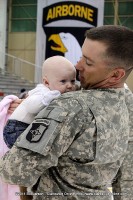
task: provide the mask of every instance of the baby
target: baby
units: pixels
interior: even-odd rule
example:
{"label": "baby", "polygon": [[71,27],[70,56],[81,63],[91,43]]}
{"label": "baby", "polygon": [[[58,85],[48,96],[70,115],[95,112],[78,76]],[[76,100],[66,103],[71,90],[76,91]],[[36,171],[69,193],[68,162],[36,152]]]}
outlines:
{"label": "baby", "polygon": [[[5,127],[3,132],[4,140],[7,146],[10,148],[12,147],[16,140],[19,136],[28,126],[34,119],[34,118],[37,114],[42,109],[46,106],[54,99],[58,97],[63,93],[71,91],[74,91],[76,88],[75,82],[76,80],[76,70],[72,63],[62,56],[54,56],[45,60],[43,64],[42,70],[42,74],[43,84],[38,84],[36,88],[28,92],[28,97],[18,106],[10,117]],[[21,200],[29,200],[33,199],[32,195],[25,195],[27,192],[27,188],[20,186],[20,192],[22,195],[20,196]],[[37,183],[33,188],[34,191],[37,186]]]}
{"label": "baby", "polygon": [[19,136],[28,126],[34,119],[34,118],[39,112],[41,110],[46,106],[54,99],[58,97],[63,93],[71,91],[74,91],[76,87],[75,85],[76,77],[76,72],[75,68],[72,63],[62,56],[54,56],[45,60],[43,64],[42,70],[42,74],[43,84],[38,84],[36,88],[28,92],[28,97],[18,106],[10,117],[4,129],[3,136],[4,136],[4,140],[7,146],[10,148],[12,147],[16,140]]}

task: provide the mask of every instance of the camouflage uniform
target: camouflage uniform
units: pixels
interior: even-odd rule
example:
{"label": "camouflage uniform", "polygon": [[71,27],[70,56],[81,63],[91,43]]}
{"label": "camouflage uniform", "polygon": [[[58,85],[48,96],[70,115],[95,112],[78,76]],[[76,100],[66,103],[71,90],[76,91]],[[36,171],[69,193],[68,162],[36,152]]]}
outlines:
{"label": "camouflage uniform", "polygon": [[37,190],[34,195],[34,199],[41,200],[45,199],[54,200],[107,200],[111,200],[111,196],[108,188],[116,175],[124,158],[127,149],[129,133],[128,124],[128,113],[125,101],[125,89],[98,89],[96,90],[86,90],[63,94],[59,99],[55,100],[47,107],[40,112],[32,123],[21,135],[9,153],[6,154],[0,164],[0,173],[2,178],[9,183],[21,185],[28,187],[32,187],[40,177]]}
{"label": "camouflage uniform", "polygon": [[120,195],[116,197],[114,194],[114,200],[133,200],[133,189],[132,191],[133,185],[133,94],[130,90],[126,89],[126,103],[129,113],[129,128],[130,126],[129,139],[128,149],[126,155],[126,156],[120,169],[119,170],[119,171],[116,178],[115,179],[113,185],[113,189],[114,193],[120,193]]}

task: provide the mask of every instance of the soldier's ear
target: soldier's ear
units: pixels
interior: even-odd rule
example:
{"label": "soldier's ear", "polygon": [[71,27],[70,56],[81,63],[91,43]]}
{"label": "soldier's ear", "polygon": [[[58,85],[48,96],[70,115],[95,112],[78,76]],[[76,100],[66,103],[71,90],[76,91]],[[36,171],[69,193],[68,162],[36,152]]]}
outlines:
{"label": "soldier's ear", "polygon": [[48,87],[49,86],[49,82],[47,76],[44,76],[43,79],[43,84]]}
{"label": "soldier's ear", "polygon": [[111,84],[112,83],[115,83],[119,81],[123,78],[124,78],[125,74],[125,70],[121,68],[118,68],[112,71],[112,75],[110,79]]}

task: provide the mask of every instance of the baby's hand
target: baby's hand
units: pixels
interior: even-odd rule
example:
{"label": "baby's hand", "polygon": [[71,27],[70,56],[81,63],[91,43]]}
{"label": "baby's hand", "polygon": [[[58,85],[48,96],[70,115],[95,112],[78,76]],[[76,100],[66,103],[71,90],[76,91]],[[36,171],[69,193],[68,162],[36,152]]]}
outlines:
{"label": "baby's hand", "polygon": [[9,108],[8,111],[9,114],[12,114],[14,111],[19,105],[23,100],[24,99],[18,99],[16,100],[11,103]]}

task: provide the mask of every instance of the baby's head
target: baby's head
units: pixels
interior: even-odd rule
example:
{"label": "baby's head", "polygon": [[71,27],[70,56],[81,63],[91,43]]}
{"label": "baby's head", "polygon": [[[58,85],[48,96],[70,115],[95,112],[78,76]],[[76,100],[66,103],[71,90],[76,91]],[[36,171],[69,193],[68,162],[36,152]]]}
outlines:
{"label": "baby's head", "polygon": [[57,90],[61,92],[62,93],[68,92],[70,91],[74,91],[75,89],[76,74],[76,70],[73,64],[68,60],[65,57],[61,56],[52,56],[54,57],[50,57],[44,61],[42,71],[43,80],[43,84],[51,90]]}

